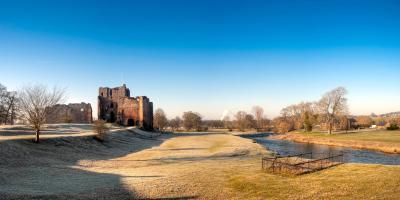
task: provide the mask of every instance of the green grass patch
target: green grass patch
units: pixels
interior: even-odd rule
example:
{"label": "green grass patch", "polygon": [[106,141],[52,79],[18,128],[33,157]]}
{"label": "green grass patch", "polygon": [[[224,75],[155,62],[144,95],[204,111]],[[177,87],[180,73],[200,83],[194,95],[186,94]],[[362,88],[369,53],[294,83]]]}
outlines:
{"label": "green grass patch", "polygon": [[340,133],[328,134],[324,132],[313,132],[309,133],[303,132],[293,132],[294,134],[298,134],[311,137],[320,138],[332,139],[339,140],[347,140],[377,142],[398,143],[400,143],[400,131],[374,130],[376,131],[364,131],[358,132]]}
{"label": "green grass patch", "polygon": [[400,167],[394,166],[372,165],[347,164],[340,166],[314,173],[297,176],[283,176],[260,171],[252,174],[243,174],[237,173],[227,180],[226,186],[243,195],[241,198],[252,199],[400,199],[400,171]]}

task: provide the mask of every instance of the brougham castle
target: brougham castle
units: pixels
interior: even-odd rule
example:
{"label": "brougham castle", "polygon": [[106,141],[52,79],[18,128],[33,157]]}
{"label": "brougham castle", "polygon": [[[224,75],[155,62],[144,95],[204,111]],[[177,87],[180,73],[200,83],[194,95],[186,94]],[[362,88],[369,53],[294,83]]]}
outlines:
{"label": "brougham castle", "polygon": [[146,96],[130,97],[130,91],[125,84],[123,86],[114,88],[102,87],[99,88],[98,105],[98,119],[102,119],[112,123],[116,123],[127,126],[137,126],[144,129],[149,130],[153,129],[153,103]]}
{"label": "brougham castle", "polygon": [[[146,96],[130,97],[130,91],[124,83],[123,86],[114,88],[102,87],[99,88],[98,105],[98,119],[101,119],[111,123],[115,123],[126,126],[137,126],[146,130],[153,130],[153,104]],[[48,109],[52,113],[47,116],[47,123],[92,123],[92,106],[88,103],[81,103],[79,104],[60,104]]]}

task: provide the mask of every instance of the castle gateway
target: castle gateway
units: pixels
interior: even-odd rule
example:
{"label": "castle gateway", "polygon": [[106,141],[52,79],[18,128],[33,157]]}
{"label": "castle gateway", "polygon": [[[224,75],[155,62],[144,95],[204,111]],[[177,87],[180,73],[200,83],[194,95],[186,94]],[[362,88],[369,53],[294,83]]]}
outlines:
{"label": "castle gateway", "polygon": [[98,119],[102,119],[108,122],[117,123],[121,125],[130,126],[137,126],[144,129],[149,130],[153,130],[153,103],[146,96],[130,97],[130,91],[125,84],[123,86],[114,88],[102,87],[99,88],[98,105]]}

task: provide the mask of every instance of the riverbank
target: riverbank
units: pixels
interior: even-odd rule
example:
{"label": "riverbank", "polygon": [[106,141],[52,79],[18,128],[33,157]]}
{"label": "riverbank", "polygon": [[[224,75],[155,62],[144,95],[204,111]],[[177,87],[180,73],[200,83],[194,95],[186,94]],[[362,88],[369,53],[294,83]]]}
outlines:
{"label": "riverbank", "polygon": [[400,199],[400,167],[396,166],[347,164],[310,174],[299,176],[286,176],[268,173],[261,170],[260,157],[269,153],[261,146],[251,140],[227,134],[201,133],[190,133],[168,134],[152,137],[135,134],[130,131],[120,131],[110,134],[108,142],[100,143],[88,136],[76,137],[59,137],[43,138],[42,143],[36,144],[26,139],[0,140],[0,199],[160,199],[370,199],[374,198],[391,199]]}
{"label": "riverbank", "polygon": [[376,131],[371,131],[361,132],[333,134],[329,135],[329,134],[317,132],[313,133],[296,132],[292,133],[283,134],[279,134],[272,136],[272,138],[279,139],[295,141],[295,142],[310,143],[327,145],[345,147],[349,147],[361,149],[373,150],[380,151],[386,153],[391,153],[400,154],[400,131],[394,131],[378,130]]}

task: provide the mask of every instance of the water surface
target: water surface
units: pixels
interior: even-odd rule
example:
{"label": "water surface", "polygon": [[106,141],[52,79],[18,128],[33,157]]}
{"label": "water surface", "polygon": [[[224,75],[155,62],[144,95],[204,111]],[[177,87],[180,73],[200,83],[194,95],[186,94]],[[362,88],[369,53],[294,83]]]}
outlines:
{"label": "water surface", "polygon": [[383,153],[378,151],[358,149],[347,147],[341,147],[325,145],[306,143],[301,143],[285,140],[273,139],[268,136],[260,135],[256,137],[250,137],[258,143],[275,152],[278,154],[283,156],[291,154],[308,153],[308,152],[330,154],[332,155],[337,154],[344,153],[344,161],[350,163],[364,163],[373,164],[396,165],[400,165],[400,154],[391,154]]}

